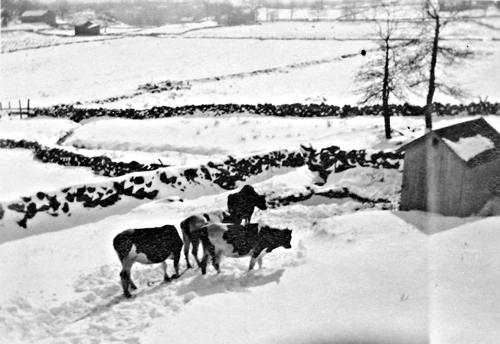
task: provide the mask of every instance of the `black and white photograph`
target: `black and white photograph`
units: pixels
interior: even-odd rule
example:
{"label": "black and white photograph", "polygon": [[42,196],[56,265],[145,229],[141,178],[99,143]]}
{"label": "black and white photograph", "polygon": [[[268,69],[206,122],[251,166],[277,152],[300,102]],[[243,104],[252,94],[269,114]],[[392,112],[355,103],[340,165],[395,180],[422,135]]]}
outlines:
{"label": "black and white photograph", "polygon": [[0,344],[500,344],[500,0],[1,0],[0,118]]}

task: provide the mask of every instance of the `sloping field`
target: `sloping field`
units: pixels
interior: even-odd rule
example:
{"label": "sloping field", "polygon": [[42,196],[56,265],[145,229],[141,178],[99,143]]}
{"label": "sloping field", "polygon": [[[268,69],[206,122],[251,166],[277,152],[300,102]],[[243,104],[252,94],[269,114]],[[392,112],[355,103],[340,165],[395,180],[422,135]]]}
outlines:
{"label": "sloping field", "polygon": [[336,57],[346,54],[356,53],[367,46],[367,42],[278,41],[243,40],[177,39],[163,39],[147,37],[137,37],[103,42],[88,43],[83,45],[69,45],[12,53],[2,56],[2,79],[1,92],[3,101],[14,101],[31,98],[34,106],[41,106],[112,97],[134,92],[140,84],[170,80],[185,80],[224,76],[228,74],[250,72],[310,61]]}

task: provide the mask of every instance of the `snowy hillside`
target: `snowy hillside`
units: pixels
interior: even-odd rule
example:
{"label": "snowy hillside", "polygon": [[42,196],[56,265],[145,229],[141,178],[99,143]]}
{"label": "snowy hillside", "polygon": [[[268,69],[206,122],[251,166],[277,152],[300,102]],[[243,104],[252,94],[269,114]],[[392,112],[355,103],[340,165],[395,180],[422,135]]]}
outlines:
{"label": "snowy hillside", "polygon": [[[280,104],[299,102],[303,103],[320,102],[342,106],[346,104],[354,105],[360,98],[354,94],[356,87],[353,79],[360,66],[370,58],[370,53],[375,47],[373,40],[373,24],[364,22],[277,23],[236,27],[219,27],[188,31],[182,35],[171,35],[178,27],[168,26],[128,33],[107,35],[99,37],[62,37],[31,32],[2,32],[2,44],[8,53],[2,54],[2,77],[5,81],[0,86],[4,108],[9,102],[16,107],[20,99],[25,104],[30,98],[32,107],[42,107],[65,103],[83,102],[85,106],[141,109],[156,106],[180,106],[190,104],[231,103],[247,104],[268,103]],[[493,16],[486,26],[473,21],[447,25],[443,34],[447,44],[476,52],[476,57],[448,73],[470,93],[462,102],[476,101],[488,97],[489,101],[498,101],[496,89],[500,88],[496,74],[487,72],[499,68],[499,32],[491,22],[496,23]],[[142,85],[168,82],[182,82],[184,86],[161,92],[137,92]],[[457,103],[456,99],[437,92],[434,100],[444,103]],[[423,104],[424,98],[410,95],[408,101],[414,104]],[[116,101],[93,104],[93,102],[111,98]],[[369,52],[364,57],[359,54],[362,49]],[[409,37],[416,30],[410,29]]]}
{"label": "snowy hillside", "polygon": [[[317,196],[301,202],[257,212],[254,220],[293,230],[291,250],[277,249],[265,257],[263,269],[247,273],[248,259],[224,259],[220,276],[210,267],[207,276],[202,276],[199,270],[185,271],[184,258],[181,264],[182,277],[168,284],[147,284],[161,280],[160,266],[135,265],[132,277],[140,287],[133,300],[121,300],[120,265],[111,244],[113,237],[125,229],[173,224],[178,228],[179,222],[191,214],[226,208],[227,191],[214,189],[203,196],[177,191],[183,202],[171,197],[125,203],[110,211],[78,210],[70,218],[58,217],[31,223],[27,233],[46,233],[2,243],[0,253],[3,289],[0,299],[0,343],[84,343],[88,342],[149,343],[168,337],[171,343],[201,342],[233,344],[236,335],[239,343],[428,343],[468,343],[472,342],[495,343],[499,337],[497,304],[500,299],[495,283],[500,277],[499,255],[494,244],[500,239],[497,230],[498,218],[447,218],[415,212],[378,211],[353,199],[336,200]],[[2,137],[40,139],[50,145],[68,129],[74,132],[65,142],[68,146],[77,142],[96,154],[103,148],[121,154],[129,150],[146,149],[135,142],[149,143],[147,133],[164,120],[172,128],[202,129],[197,140],[220,147],[216,151],[232,154],[258,151],[265,148],[247,146],[238,136],[244,131],[238,130],[219,143],[210,139],[216,132],[211,118],[134,121],[114,120],[91,122],[76,126],[57,119],[14,120],[2,118]],[[346,148],[375,147],[381,144],[381,118],[340,120],[322,119],[298,136],[292,133],[305,125],[300,119],[282,123],[280,118],[231,117],[217,118],[222,128],[244,121],[247,132],[266,135],[264,130],[283,127],[283,135],[266,141],[268,150],[308,143],[320,145],[337,142]],[[365,168],[332,175],[322,189],[348,188],[360,194],[371,192],[373,197],[399,195],[401,173]],[[270,198],[302,194],[315,187],[316,176],[305,167],[279,172],[253,183],[257,190]],[[24,196],[35,193],[39,185],[30,178],[6,173],[11,184],[10,195]],[[61,168],[57,181],[52,181],[54,189],[84,183],[83,167]],[[33,178],[56,167],[23,158],[17,160],[17,168],[33,171]],[[395,118],[395,126],[410,139],[416,134],[404,128],[422,126],[423,119]],[[189,151],[192,135],[181,134],[175,138],[177,152]],[[118,128],[146,128],[150,129],[129,138]],[[4,219],[0,223],[4,231],[26,231]],[[322,143],[316,130],[331,130],[333,135]],[[454,122],[444,119],[435,123],[443,127]],[[499,123],[496,116],[487,119],[497,128]],[[7,159],[13,151],[2,151],[2,159]],[[208,158],[215,149],[211,148],[202,152]],[[89,179],[92,184],[109,182]],[[165,135],[162,140],[170,141],[173,136]],[[425,232],[444,231],[430,236]]]}
{"label": "snowy hillside", "polygon": [[[404,164],[397,148],[425,134],[423,117],[392,116],[393,139],[385,140],[382,116],[300,118],[257,115],[237,111],[216,117],[210,112],[181,117],[132,119],[102,116],[75,122],[65,118],[0,116],[0,270],[2,290],[0,294],[0,343],[85,344],[213,343],[374,344],[497,344],[500,340],[500,237],[498,216],[458,218],[413,211],[398,211]],[[37,33],[12,35],[10,45],[15,51],[2,54],[1,104],[31,101],[31,107],[80,102],[76,108],[145,108],[191,104],[323,103],[343,105],[356,103],[352,78],[364,60],[358,51],[374,49],[373,41],[241,39],[246,34],[263,34],[258,27],[211,28],[189,32],[185,38],[168,36],[180,28],[165,27],[94,42],[58,44],[68,36],[45,40],[35,50]],[[134,264],[131,277],[138,287],[132,299],[124,299],[120,278],[121,265],[113,246],[113,237],[127,229],[173,225],[180,231],[179,223],[191,215],[226,209],[228,196],[247,183],[266,198],[268,210],[256,210],[251,222],[292,230],[291,249],[277,248],[263,258],[263,268],[248,272],[249,258],[225,258],[219,275],[210,264],[206,276],[197,268],[188,270],[182,256],[179,278],[164,284],[161,266]],[[486,32],[471,24],[464,32],[450,28],[451,43],[467,45],[477,53],[475,60],[453,72],[459,82],[473,91],[470,100],[500,101],[499,47],[495,30]],[[329,30],[324,23],[305,29],[305,23],[277,24],[265,33],[308,36]],[[433,116],[434,129],[476,118],[463,111],[451,116]],[[145,87],[171,80],[182,87],[161,91]],[[500,132],[500,113],[486,113],[481,116]],[[337,32],[350,35],[349,27],[339,27]],[[319,154],[329,154],[323,167]],[[172,261],[168,260],[168,274],[174,273]],[[443,95],[436,94],[436,101],[448,101]],[[132,173],[123,166],[140,166]],[[209,33],[219,38],[201,38]],[[18,50],[27,41],[29,49]]]}

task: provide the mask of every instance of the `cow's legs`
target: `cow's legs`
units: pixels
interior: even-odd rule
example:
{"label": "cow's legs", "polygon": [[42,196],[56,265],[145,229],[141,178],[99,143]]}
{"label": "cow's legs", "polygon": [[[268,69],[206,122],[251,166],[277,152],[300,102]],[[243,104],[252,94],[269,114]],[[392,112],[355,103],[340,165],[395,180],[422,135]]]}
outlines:
{"label": "cow's legs", "polygon": [[206,274],[206,270],[207,266],[208,256],[207,252],[204,252],[204,254],[199,266],[201,268],[203,276],[204,275]]}
{"label": "cow's legs", "polygon": [[249,269],[249,271],[253,269],[256,261],[257,259],[252,256],[250,260]]}
{"label": "cow's legs", "polygon": [[212,263],[218,274],[219,272],[220,274],[220,266],[221,256],[221,252],[218,252],[214,255]]}
{"label": "cow's legs", "polygon": [[253,256],[250,261],[249,270],[249,271],[253,269],[255,265],[256,261],[258,264],[260,270],[262,267],[262,257],[254,258]]}
{"label": "cow's legs", "polygon": [[189,237],[186,233],[183,233],[184,245],[184,253],[187,266],[188,269],[192,268],[192,267],[189,260],[189,250],[191,243],[191,241]]}
{"label": "cow's legs", "polygon": [[262,249],[257,248],[254,252],[251,258],[249,267],[249,271],[253,269],[257,261],[260,270],[262,267],[262,259],[264,254],[262,251]]}
{"label": "cow's legs", "polygon": [[132,281],[130,272],[134,261],[126,258],[122,262],[122,269],[120,273],[120,277],[125,298],[129,298],[132,296],[129,291],[129,288],[134,289],[138,289]]}
{"label": "cow's legs", "polygon": [[164,272],[164,282],[170,282],[171,280],[172,279],[168,276],[167,271],[167,265],[166,261],[163,261],[161,264],[162,268]]}
{"label": "cow's legs", "polygon": [[197,238],[192,240],[192,253],[198,266],[199,268],[200,266],[200,261],[198,257],[198,253],[200,240]]}
{"label": "cow's legs", "polygon": [[179,263],[181,255],[180,250],[178,253],[174,253],[174,259],[173,257],[174,263],[175,275],[172,276],[173,279],[178,278],[180,276],[179,271]]}
{"label": "cow's legs", "polygon": [[259,269],[263,269],[262,268],[263,257],[262,256],[258,256],[260,257],[257,259],[258,266],[259,264]]}

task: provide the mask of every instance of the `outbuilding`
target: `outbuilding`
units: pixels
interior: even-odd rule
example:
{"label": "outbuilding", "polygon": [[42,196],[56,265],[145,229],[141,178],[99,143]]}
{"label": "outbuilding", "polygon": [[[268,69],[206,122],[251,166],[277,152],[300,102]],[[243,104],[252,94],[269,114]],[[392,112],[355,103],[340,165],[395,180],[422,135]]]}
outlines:
{"label": "outbuilding", "polygon": [[20,17],[20,19],[22,23],[46,23],[52,26],[56,26],[56,17],[55,13],[49,10],[30,10],[23,12],[23,13]]}
{"label": "outbuilding", "polygon": [[185,24],[190,23],[194,23],[195,21],[195,17],[183,17],[180,19],[180,23]]}
{"label": "outbuilding", "polygon": [[485,119],[479,118],[432,131],[416,140],[402,147],[398,151],[404,151],[404,166],[400,209],[405,211],[412,210],[418,210],[437,213],[449,216],[467,217],[479,213],[486,203],[500,194],[500,133],[493,128]]}
{"label": "outbuilding", "polygon": [[82,19],[84,20],[79,20],[74,23],[75,32],[75,36],[84,35],[100,35],[100,25],[91,21],[87,19]]}

